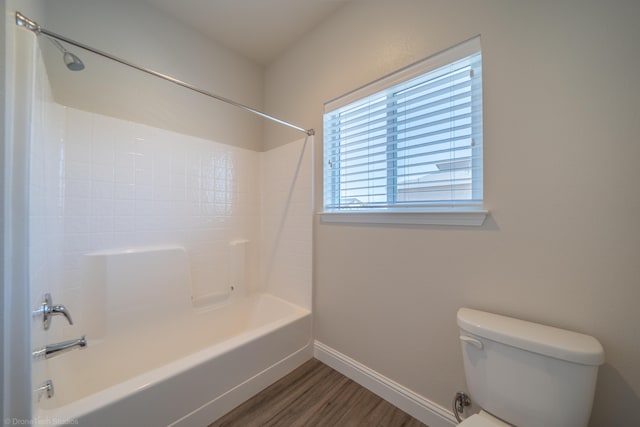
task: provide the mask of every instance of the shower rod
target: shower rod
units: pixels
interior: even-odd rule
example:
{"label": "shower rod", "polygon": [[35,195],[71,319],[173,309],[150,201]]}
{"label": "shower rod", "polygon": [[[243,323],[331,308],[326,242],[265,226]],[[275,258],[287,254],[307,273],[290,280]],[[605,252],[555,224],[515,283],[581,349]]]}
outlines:
{"label": "shower rod", "polygon": [[237,102],[202,89],[173,77],[139,65],[130,62],[89,46],[82,43],[58,34],[41,27],[38,23],[28,18],[16,10],[16,25],[32,31],[37,35],[43,34],[49,37],[69,44],[88,51],[151,75],[165,80],[193,91],[210,97],[267,119],[278,123],[304,133],[310,136],[315,135],[314,129],[305,129]]}

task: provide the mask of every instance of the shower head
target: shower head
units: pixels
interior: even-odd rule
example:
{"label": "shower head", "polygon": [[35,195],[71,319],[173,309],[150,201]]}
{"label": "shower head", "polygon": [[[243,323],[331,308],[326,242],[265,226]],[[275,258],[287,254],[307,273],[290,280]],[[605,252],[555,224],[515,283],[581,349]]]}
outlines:
{"label": "shower head", "polygon": [[62,44],[52,37],[46,36],[48,40],[62,52],[63,56],[63,60],[68,69],[72,71],[79,71],[84,69],[85,67],[82,61],[74,54],[66,50]]}
{"label": "shower head", "polygon": [[85,67],[82,61],[74,54],[66,50],[63,54],[63,59],[68,69],[72,71],[82,71]]}

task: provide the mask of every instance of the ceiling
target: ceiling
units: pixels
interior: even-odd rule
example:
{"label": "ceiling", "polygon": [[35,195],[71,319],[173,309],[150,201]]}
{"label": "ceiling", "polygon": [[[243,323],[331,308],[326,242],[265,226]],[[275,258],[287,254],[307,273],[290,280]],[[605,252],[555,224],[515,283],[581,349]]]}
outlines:
{"label": "ceiling", "polygon": [[348,0],[180,0],[145,0],[187,25],[215,40],[220,44],[243,55],[261,65],[267,65],[305,33],[309,31]]}

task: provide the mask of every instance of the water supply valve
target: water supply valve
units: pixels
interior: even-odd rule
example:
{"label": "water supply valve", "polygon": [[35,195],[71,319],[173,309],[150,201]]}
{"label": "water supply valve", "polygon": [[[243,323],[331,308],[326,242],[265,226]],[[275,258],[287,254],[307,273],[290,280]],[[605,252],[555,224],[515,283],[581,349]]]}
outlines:
{"label": "water supply valve", "polygon": [[466,393],[462,392],[457,392],[454,398],[453,403],[453,412],[455,417],[458,422],[462,422],[464,420],[459,416],[464,412],[464,408],[471,405],[471,399]]}

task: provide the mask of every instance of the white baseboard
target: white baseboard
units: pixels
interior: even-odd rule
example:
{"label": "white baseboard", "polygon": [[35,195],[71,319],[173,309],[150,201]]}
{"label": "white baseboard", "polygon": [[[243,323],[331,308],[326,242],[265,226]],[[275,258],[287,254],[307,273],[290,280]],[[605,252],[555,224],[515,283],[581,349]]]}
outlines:
{"label": "white baseboard", "polygon": [[430,427],[452,427],[458,425],[452,413],[444,408],[373,370],[351,358],[316,340],[314,346],[314,357],[381,397]]}

